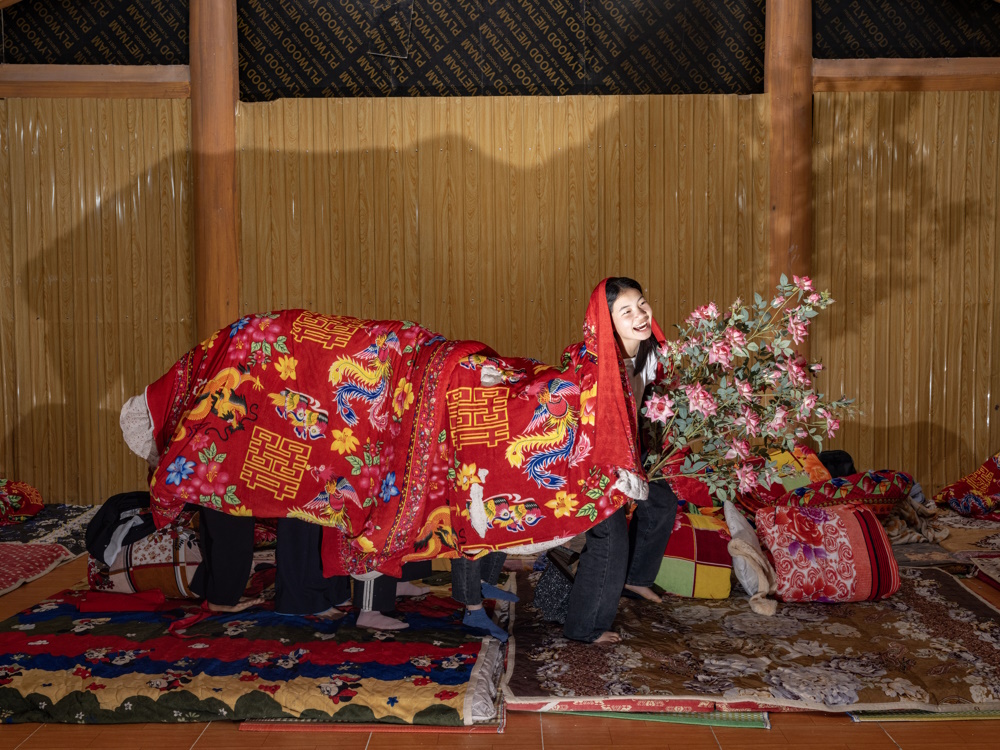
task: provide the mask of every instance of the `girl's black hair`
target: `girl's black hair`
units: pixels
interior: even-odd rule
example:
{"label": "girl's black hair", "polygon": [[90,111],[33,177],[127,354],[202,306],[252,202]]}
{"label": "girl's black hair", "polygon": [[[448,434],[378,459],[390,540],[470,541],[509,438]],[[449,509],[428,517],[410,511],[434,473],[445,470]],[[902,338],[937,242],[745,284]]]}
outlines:
{"label": "girl's black hair", "polygon": [[[644,297],[643,289],[639,283],[633,279],[626,277],[611,277],[606,280],[606,296],[609,312],[612,313],[614,303],[623,291],[627,289],[633,289]],[[656,338],[651,335],[648,339],[641,341],[635,357],[634,372],[642,372],[657,346]]]}

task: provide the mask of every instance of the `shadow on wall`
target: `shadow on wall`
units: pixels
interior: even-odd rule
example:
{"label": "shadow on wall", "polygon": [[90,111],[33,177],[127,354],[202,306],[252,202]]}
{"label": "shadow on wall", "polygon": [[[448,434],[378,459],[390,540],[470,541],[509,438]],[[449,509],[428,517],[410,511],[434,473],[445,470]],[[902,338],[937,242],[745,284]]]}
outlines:
{"label": "shadow on wall", "polygon": [[[441,130],[437,136],[417,137],[417,120],[402,123],[398,145],[373,147],[330,145],[360,141],[344,122],[325,117],[310,123],[287,120],[289,106],[278,102],[248,124],[245,141],[282,142],[286,133],[296,132],[296,147],[240,151],[242,295],[246,312],[302,306],[323,312],[415,320],[450,337],[481,339],[504,354],[523,356],[558,351],[578,338],[591,288],[606,275],[630,275],[643,282],[665,328],[710,299],[730,299],[762,290],[767,282],[749,236],[739,241],[723,233],[741,206],[752,206],[753,175],[725,177],[724,154],[737,154],[736,139],[723,144],[722,133],[735,133],[708,123],[711,105],[736,113],[735,97],[715,97],[709,105],[687,97],[680,136],[668,144],[663,134],[634,128],[634,112],[618,112],[617,101],[579,110],[569,130],[558,125],[552,112],[567,112],[567,102],[493,102],[472,131],[481,135],[477,142],[462,135],[461,107],[442,104],[422,126]],[[99,502],[111,494],[143,486],[145,465],[123,445],[117,420],[121,404],[160,375],[195,342],[188,154],[175,154],[143,164],[142,154],[157,153],[133,131],[121,137],[126,158],[90,154],[72,161],[91,174],[116,168],[105,181],[118,187],[80,191],[78,176],[56,177],[22,205],[20,218],[65,227],[44,204],[72,207],[70,228],[39,235],[55,238],[15,258],[15,271],[31,282],[16,296],[17,329],[37,345],[18,372],[17,392],[33,407],[17,415],[10,437],[16,445],[15,473],[38,486],[50,501]],[[669,149],[671,169],[650,165]],[[74,150],[86,136],[72,132],[65,139]],[[56,146],[44,143],[30,154],[43,166],[41,152]]]}

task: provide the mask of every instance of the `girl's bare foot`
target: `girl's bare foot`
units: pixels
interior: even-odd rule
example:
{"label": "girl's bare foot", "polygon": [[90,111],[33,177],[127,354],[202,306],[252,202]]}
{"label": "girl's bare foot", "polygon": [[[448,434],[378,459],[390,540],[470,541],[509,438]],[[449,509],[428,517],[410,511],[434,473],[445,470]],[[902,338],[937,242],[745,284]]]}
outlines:
{"label": "girl's bare foot", "polygon": [[593,642],[594,644],[601,645],[611,645],[619,643],[621,641],[621,637],[618,633],[611,631],[606,631]]}
{"label": "girl's bare foot", "polygon": [[219,613],[236,613],[264,603],[264,597],[257,597],[250,599],[242,599],[234,605],[222,605],[209,602],[205,603],[208,610]]}
{"label": "girl's bare foot", "polygon": [[368,629],[385,631],[394,630],[401,630],[409,627],[409,624],[385,615],[373,610],[361,610],[357,618],[357,626]]}
{"label": "girl's bare foot", "polygon": [[645,599],[655,602],[660,603],[662,602],[662,598],[658,595],[649,587],[643,586],[630,585],[626,584],[624,588],[640,596]]}

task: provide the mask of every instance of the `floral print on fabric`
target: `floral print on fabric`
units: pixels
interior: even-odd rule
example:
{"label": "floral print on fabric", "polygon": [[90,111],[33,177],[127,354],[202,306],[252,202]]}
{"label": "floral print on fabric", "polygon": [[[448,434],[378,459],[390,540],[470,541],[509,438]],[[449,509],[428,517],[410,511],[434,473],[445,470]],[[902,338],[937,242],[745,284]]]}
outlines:
{"label": "floral print on fabric", "polygon": [[514,631],[517,657],[507,684],[509,705],[548,702],[552,710],[567,709],[585,700],[629,696],[639,705],[689,705],[696,700],[701,710],[749,709],[782,706],[832,711],[910,709],[1000,709],[1000,614],[940,569],[904,569],[901,588],[894,597],[883,601],[834,604],[806,603],[782,604],[773,618],[751,613],[745,595],[690,604],[683,599],[669,598],[661,605],[623,598],[614,629],[623,636],[620,645],[597,647],[564,639],[559,625],[543,621],[533,605],[533,587],[540,571],[518,571],[519,603],[516,607]]}

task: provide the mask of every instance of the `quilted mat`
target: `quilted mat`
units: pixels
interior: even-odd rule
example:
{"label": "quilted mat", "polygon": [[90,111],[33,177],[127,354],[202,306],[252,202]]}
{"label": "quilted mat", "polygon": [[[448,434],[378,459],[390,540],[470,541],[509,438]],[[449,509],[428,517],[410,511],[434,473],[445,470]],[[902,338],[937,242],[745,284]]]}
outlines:
{"label": "quilted mat", "polygon": [[85,552],[85,534],[87,526],[100,507],[80,506],[65,504],[48,504],[38,514],[23,523],[0,528],[0,543],[53,544],[60,544],[68,550],[72,559]]}
{"label": "quilted mat", "polygon": [[264,607],[206,619],[186,629],[186,640],[169,634],[169,623],[197,611],[191,607],[149,612],[80,612],[87,592],[69,589],[0,623],[0,722],[124,723],[259,719],[464,725],[496,718],[495,700],[503,656],[495,640],[478,638],[461,627],[461,607],[440,587],[422,596],[400,600],[399,610],[411,627],[398,632],[372,632],[355,627],[353,614],[338,621],[279,615]]}
{"label": "quilted mat", "polygon": [[66,548],[58,544],[25,544],[0,542],[0,596],[24,584],[36,579],[74,557]]}
{"label": "quilted mat", "polygon": [[933,568],[902,568],[902,588],[884,601],[843,604],[804,603],[780,604],[773,618],[752,613],[745,595],[722,600],[666,599],[663,604],[622,598],[615,625],[623,640],[615,646],[598,646],[565,640],[559,626],[543,621],[532,605],[533,583],[542,573],[522,571],[517,574],[518,603],[513,619],[514,644],[504,690],[509,709],[553,711],[629,710],[633,711],[805,709],[838,712],[866,710],[917,710],[938,712],[1000,709],[1000,613],[946,572]]}

